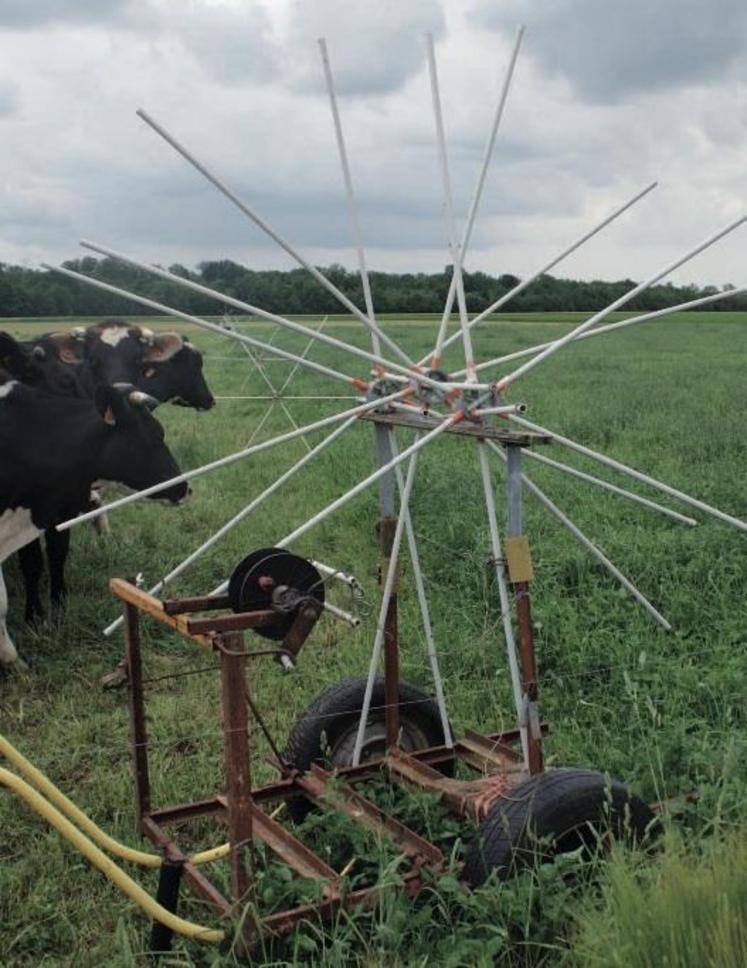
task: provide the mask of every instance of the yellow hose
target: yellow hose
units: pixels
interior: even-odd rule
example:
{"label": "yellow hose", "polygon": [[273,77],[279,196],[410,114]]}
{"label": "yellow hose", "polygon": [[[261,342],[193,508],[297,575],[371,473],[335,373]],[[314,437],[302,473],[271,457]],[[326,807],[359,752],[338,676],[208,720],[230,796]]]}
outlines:
{"label": "yellow hose", "polygon": [[[129,847],[111,837],[84,813],[41,772],[20,753],[5,737],[0,734],[0,755],[4,756],[18,771],[25,775],[41,793],[71,819],[95,841],[115,856],[147,868],[160,868],[163,859],[161,855],[143,851]],[[223,858],[230,853],[230,845],[226,843],[218,847],[203,851],[190,858],[191,862],[196,865]]]}
{"label": "yellow hose", "polygon": [[222,941],[226,935],[223,931],[204,927],[181,918],[165,909],[111,860],[58,810],[48,802],[24,780],[4,768],[0,768],[0,783],[13,791],[60,833],[104,875],[151,918],[160,922],[170,929],[192,940],[214,943]]}

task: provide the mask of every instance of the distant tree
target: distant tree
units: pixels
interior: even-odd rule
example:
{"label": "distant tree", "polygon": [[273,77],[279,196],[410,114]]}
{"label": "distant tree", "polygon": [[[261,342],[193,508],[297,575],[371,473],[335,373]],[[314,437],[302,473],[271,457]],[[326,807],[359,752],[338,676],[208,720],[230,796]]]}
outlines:
{"label": "distant tree", "polygon": [[[336,297],[303,270],[252,270],[229,259],[202,262],[194,270],[176,262],[169,270],[176,276],[191,279],[271,312],[295,314],[323,314],[343,311]],[[0,263],[0,316],[105,316],[150,314],[150,310],[129,299],[115,296],[51,272]],[[501,308],[510,312],[592,312],[608,305],[636,285],[631,279],[613,281],[560,279],[544,274]],[[219,300],[187,290],[168,280],[114,260],[87,256],[62,263],[67,268],[196,314],[219,315],[228,310]],[[441,313],[452,281],[453,266],[448,265],[438,273],[369,273],[377,313]],[[468,312],[476,314],[519,285],[519,277],[505,272],[496,277],[481,271],[464,271],[463,275]],[[668,283],[652,287],[626,304],[625,310],[635,312],[660,309],[718,292],[717,286],[678,286]],[[360,308],[365,307],[359,274],[335,263],[322,270],[332,283]],[[747,294],[738,294],[714,304],[713,310],[747,310]],[[723,292],[737,292],[731,283],[724,286]]]}

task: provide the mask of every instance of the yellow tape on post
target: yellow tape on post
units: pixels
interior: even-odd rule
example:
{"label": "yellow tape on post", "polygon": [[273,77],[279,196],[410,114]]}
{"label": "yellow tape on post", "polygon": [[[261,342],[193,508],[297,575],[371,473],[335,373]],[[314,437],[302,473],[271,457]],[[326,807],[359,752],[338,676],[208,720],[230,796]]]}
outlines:
{"label": "yellow tape on post", "polygon": [[509,579],[513,584],[532,581],[534,576],[528,539],[524,534],[519,536],[510,536],[505,538],[505,550]]}

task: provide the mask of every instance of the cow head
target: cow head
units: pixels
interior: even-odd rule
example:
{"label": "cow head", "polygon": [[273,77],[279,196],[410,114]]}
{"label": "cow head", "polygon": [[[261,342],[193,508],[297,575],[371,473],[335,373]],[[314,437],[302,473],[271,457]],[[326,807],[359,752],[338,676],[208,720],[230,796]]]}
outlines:
{"label": "cow head", "polygon": [[[180,469],[165,443],[163,428],[150,411],[157,406],[158,401],[129,384],[97,386],[94,395],[94,403],[99,413],[110,429],[101,456],[100,477],[119,482],[134,490],[141,490],[179,475]],[[189,492],[186,483],[179,483],[153,496],[174,503],[181,503]]]}
{"label": "cow head", "polygon": [[103,323],[90,326],[86,329],[75,329],[69,334],[63,334],[69,337],[65,345],[69,346],[71,336],[82,344],[81,348],[82,356],[90,370],[93,385],[121,383],[129,383],[136,384],[141,369],[146,348],[153,342],[154,335],[151,331],[139,326],[116,320],[108,320]]}
{"label": "cow head", "polygon": [[215,400],[207,385],[202,372],[202,354],[190,344],[186,338],[175,332],[165,332],[155,336],[152,343],[144,350],[142,374],[137,382],[138,386],[161,401],[171,400],[177,405],[206,410],[214,406]]}

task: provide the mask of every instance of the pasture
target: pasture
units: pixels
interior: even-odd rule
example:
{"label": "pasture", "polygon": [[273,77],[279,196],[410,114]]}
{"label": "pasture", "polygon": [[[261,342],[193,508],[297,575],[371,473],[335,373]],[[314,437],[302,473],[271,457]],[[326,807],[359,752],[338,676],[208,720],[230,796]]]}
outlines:
{"label": "pasture", "polygon": [[[747,789],[747,610],[744,603],[747,536],[555,445],[546,453],[699,518],[691,529],[548,468],[525,464],[525,470],[673,623],[674,632],[663,632],[530,495],[524,504],[536,575],[533,588],[542,714],[552,725],[546,746],[549,762],[605,769],[651,801],[698,789],[701,800],[686,807],[671,836],[698,851],[744,830]],[[103,692],[96,683],[120,659],[121,638],[103,639],[100,630],[118,614],[106,579],[141,572],[150,586],[306,451],[298,439],[194,481],[192,501],[177,510],[146,502],[112,513],[112,536],[101,540],[88,525],[74,530],[69,576],[72,593],[64,611],[34,628],[23,627],[20,574],[16,562],[6,562],[11,634],[31,669],[0,678],[0,729],[92,818],[118,839],[135,844],[125,691]],[[747,518],[747,319],[744,314],[701,313],[676,316],[568,347],[515,385],[510,398],[529,405],[528,417],[663,480],[738,517]],[[369,863],[352,868],[353,881],[380,865],[382,905],[305,931],[258,964],[431,965],[592,963],[602,929],[589,912],[610,905],[620,870],[657,869],[661,858],[617,858],[611,868],[567,879],[560,864],[507,886],[490,885],[471,897],[456,888],[456,867],[413,903],[391,889],[399,874],[385,853],[369,844]],[[514,725],[496,597],[485,566],[490,553],[475,452],[465,441],[441,440],[423,452],[412,503],[453,726],[493,730]],[[144,963],[149,926],[139,912],[45,825],[7,794],[0,797],[0,959],[7,965],[125,966]],[[301,653],[298,670],[288,677],[272,661],[256,661],[249,672],[253,695],[280,741],[313,696],[337,680],[367,670],[376,600],[376,494],[371,490],[304,537],[293,550],[355,573],[364,586],[370,608],[357,631],[324,616]],[[207,796],[222,784],[216,663],[149,625],[145,645],[155,801],[164,803]],[[272,544],[367,474],[373,468],[371,428],[357,425],[206,555],[171,590],[202,594],[220,582],[247,551]],[[183,470],[243,448],[267,404],[224,398],[207,414],[165,405],[157,412]],[[179,324],[205,354],[207,379],[218,398],[266,392],[239,344]],[[559,336],[584,317],[506,316],[487,323],[474,341],[480,360]],[[430,687],[416,600],[404,568],[401,598],[402,678]],[[417,357],[433,346],[434,318],[385,320],[386,330]],[[175,940],[171,965],[233,965],[233,955]],[[354,854],[349,831],[312,830],[339,870]],[[281,907],[298,889],[269,870],[258,886],[266,905]],[[354,404],[343,400],[287,402],[300,424]],[[348,393],[341,385],[302,371],[292,382],[295,395]],[[334,316],[326,325],[334,335],[367,347],[367,334],[356,321]],[[459,856],[458,830],[431,808],[425,822]],[[365,376],[365,365],[321,346],[310,357]],[[57,327],[60,321],[8,321],[1,325],[20,337]],[[211,915],[184,890],[179,913],[209,924]],[[276,406],[257,440],[291,429]],[[215,828],[191,825],[194,847],[215,846]],[[255,779],[272,776],[259,742]],[[411,819],[424,803],[414,794],[401,808]],[[306,340],[281,334],[278,344],[298,351]],[[146,889],[156,890],[153,874],[133,872]],[[289,366],[269,363],[281,382]],[[344,592],[335,589],[332,600],[349,608]],[[254,322],[264,339],[273,327]]]}

